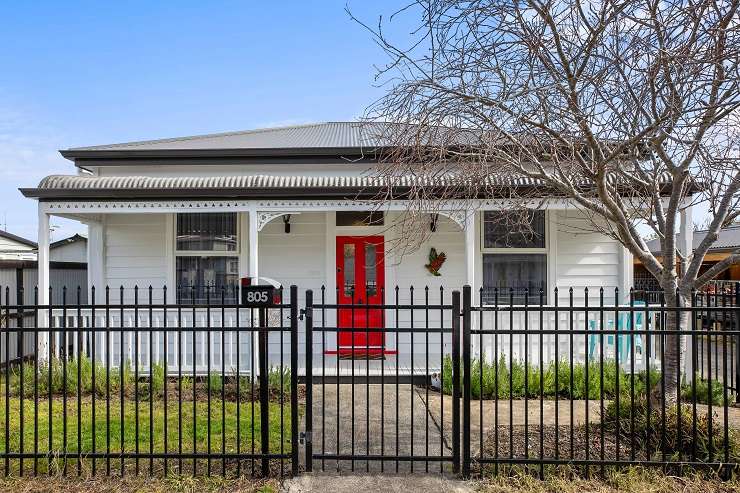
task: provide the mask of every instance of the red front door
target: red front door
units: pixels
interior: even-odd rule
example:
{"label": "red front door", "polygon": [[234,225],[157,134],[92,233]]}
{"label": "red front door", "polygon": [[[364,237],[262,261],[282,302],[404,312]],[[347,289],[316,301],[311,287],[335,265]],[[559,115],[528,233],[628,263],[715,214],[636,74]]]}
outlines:
{"label": "red front door", "polygon": [[338,353],[340,357],[352,357],[356,358],[377,357],[383,355],[384,335],[381,331],[367,332],[361,329],[372,328],[381,328],[383,323],[383,310],[378,308],[370,308],[366,305],[384,304],[384,240],[382,236],[337,236],[336,241],[336,249],[338,305],[355,305],[350,308],[339,308],[338,313],[338,328],[353,328],[353,331],[338,331]]}

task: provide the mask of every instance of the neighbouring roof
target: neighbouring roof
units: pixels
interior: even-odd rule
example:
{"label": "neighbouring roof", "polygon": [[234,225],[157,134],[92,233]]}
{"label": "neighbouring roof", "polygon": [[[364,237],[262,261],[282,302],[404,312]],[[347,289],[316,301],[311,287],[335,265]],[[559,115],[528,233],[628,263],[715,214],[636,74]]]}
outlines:
{"label": "neighbouring roof", "polygon": [[33,248],[37,248],[37,243],[27,239],[8,232],[0,229],[0,237],[2,237],[16,242]]}
{"label": "neighbouring roof", "polygon": [[[43,179],[37,188],[20,190],[27,197],[67,199],[90,198],[113,199],[147,197],[168,198],[271,198],[304,196],[340,198],[355,198],[359,195],[373,196],[388,186],[377,177],[366,175],[342,176],[291,175],[249,175],[188,177],[184,176],[166,177],[133,176],[119,177],[113,176],[53,175]],[[537,187],[542,185],[536,180],[527,178],[500,177],[491,176],[489,186],[494,187]],[[394,188],[400,194],[413,186],[442,187],[446,184],[441,177],[430,183],[424,183],[417,177],[394,180]],[[451,178],[449,182],[454,183],[455,178]]]}
{"label": "neighbouring roof", "polygon": [[[38,244],[33,241],[2,230],[0,230],[0,237],[6,238],[30,247],[34,249],[38,249]],[[87,241],[87,239],[84,235],[78,234],[73,234],[75,235],[59,240],[55,241],[49,244],[51,249],[79,241]]]}
{"label": "neighbouring roof", "polygon": [[49,246],[51,250],[52,249],[62,246],[80,241],[87,241],[87,239],[84,235],[78,234],[74,234],[73,236],[52,242]]}
{"label": "neighbouring roof", "polygon": [[[719,236],[717,240],[710,249],[709,251],[732,250],[740,247],[740,224],[735,224],[723,229],[719,232]],[[693,248],[697,248],[706,235],[708,230],[694,230],[692,242]],[[652,253],[660,253],[660,242],[657,238],[646,243]]]}

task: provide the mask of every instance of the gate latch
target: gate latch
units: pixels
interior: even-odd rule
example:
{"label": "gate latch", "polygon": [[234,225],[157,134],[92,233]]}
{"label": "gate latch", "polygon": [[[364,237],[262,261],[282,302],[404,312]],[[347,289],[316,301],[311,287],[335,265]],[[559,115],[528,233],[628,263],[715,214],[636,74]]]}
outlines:
{"label": "gate latch", "polygon": [[299,320],[303,320],[305,315],[306,311],[305,309],[300,309],[299,314]]}
{"label": "gate latch", "polygon": [[303,445],[307,443],[312,443],[312,435],[311,431],[307,431],[309,432],[300,432],[299,437],[299,442],[302,446]]}

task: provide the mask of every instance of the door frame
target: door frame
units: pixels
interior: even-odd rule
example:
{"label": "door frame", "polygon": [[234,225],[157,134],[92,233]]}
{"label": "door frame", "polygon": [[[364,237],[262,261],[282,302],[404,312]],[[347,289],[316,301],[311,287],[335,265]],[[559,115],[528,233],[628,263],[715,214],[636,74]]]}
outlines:
{"label": "door frame", "polygon": [[[342,288],[338,282],[339,254],[339,239],[370,240],[365,242],[381,246],[379,250],[380,256],[376,256],[376,271],[377,295],[379,299],[375,304],[385,304],[385,289],[387,274],[385,267],[386,263],[385,235],[370,231],[366,234],[357,234],[356,228],[352,228],[352,234],[333,234],[333,246],[330,250],[334,252],[332,268],[335,292],[338,296],[336,302],[337,306],[336,319],[337,335],[336,350],[325,350],[326,355],[336,355],[341,352],[339,344],[340,320],[339,308],[341,304],[338,293],[343,293]],[[381,340],[378,348],[379,356],[397,354],[397,350],[388,350],[385,333],[381,333]],[[344,347],[355,347],[363,358],[365,344],[355,346],[353,337],[353,345]],[[381,312],[380,320],[385,320],[384,309],[375,309]],[[359,258],[356,254],[355,261],[356,266]],[[355,282],[357,285],[358,277],[355,273]],[[369,226],[370,230],[375,229]],[[364,257],[362,261],[364,266]]]}

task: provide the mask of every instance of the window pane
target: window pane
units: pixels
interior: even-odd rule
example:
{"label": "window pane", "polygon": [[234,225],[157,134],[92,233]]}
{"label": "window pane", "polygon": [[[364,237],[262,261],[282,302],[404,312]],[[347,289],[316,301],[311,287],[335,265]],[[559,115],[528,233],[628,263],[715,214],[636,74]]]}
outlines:
{"label": "window pane", "polygon": [[529,211],[528,218],[529,226],[522,224],[521,214],[492,211],[484,211],[484,248],[545,248],[545,211]]}
{"label": "window pane", "polygon": [[238,257],[176,257],[176,276],[178,287],[178,301],[187,302],[194,298],[197,303],[201,303],[209,299],[213,303],[220,303],[222,294],[227,302],[231,303],[235,302],[238,292]]}
{"label": "window pane", "polygon": [[237,213],[187,213],[177,215],[177,228],[176,249],[182,251],[237,251]]}
{"label": "window pane", "polygon": [[355,284],[355,244],[349,243],[344,245],[344,295],[352,297],[354,296]]}
{"label": "window pane", "polygon": [[383,212],[375,211],[338,211],[336,214],[336,226],[382,226],[384,223],[384,219]]}
{"label": "window pane", "polygon": [[483,259],[483,275],[484,301],[488,303],[493,302],[494,288],[498,288],[499,298],[499,303],[508,303],[512,292],[514,297],[514,303],[520,304],[524,302],[526,293],[529,293],[529,303],[539,303],[540,289],[542,289],[544,294],[543,302],[547,300],[547,279],[546,275],[547,265],[547,257],[543,254],[484,254]]}
{"label": "window pane", "polygon": [[366,287],[366,296],[368,297],[377,295],[377,283],[376,279],[377,273],[377,265],[376,244],[365,243],[365,265]]}

